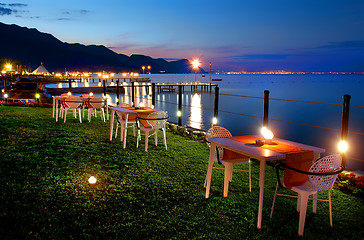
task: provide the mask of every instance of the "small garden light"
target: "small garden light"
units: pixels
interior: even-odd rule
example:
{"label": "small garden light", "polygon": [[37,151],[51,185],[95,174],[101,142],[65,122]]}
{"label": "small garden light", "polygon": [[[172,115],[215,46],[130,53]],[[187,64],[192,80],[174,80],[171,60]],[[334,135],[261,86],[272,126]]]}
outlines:
{"label": "small garden light", "polygon": [[216,117],[213,117],[212,122],[213,125],[216,125],[217,123],[218,122]]}
{"label": "small garden light", "polygon": [[91,176],[88,180],[90,185],[95,185],[96,181],[97,181],[95,177],[93,176]]}
{"label": "small garden light", "polygon": [[8,98],[8,94],[6,92],[4,95],[4,98]]}
{"label": "small garden light", "polygon": [[40,94],[38,93],[37,92],[35,96],[37,100],[38,99],[40,98]]}

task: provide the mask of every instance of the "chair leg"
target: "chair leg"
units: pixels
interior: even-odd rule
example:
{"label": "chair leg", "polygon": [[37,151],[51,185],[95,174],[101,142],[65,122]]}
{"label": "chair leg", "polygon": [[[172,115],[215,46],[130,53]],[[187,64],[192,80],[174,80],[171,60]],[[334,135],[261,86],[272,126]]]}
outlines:
{"label": "chair leg", "polygon": [[313,201],[313,213],[316,213],[317,209],[317,202],[318,194],[317,193],[313,195],[314,200]]}
{"label": "chair leg", "polygon": [[140,134],[140,129],[138,129],[137,136],[137,143],[136,147],[138,148],[139,144],[139,142],[141,139],[141,134],[140,136],[141,132]]}
{"label": "chair leg", "polygon": [[[103,120],[105,123],[105,113],[103,108],[101,109],[102,113]],[[100,114],[101,114],[101,113],[100,112]]]}
{"label": "chair leg", "polygon": [[307,207],[308,198],[309,196],[305,194],[301,194],[300,203],[300,210],[299,225],[298,234],[299,236],[303,236],[306,215]]}
{"label": "chair leg", "polygon": [[297,212],[300,212],[301,196],[301,194],[298,194],[297,201],[297,210],[296,208]]}
{"label": "chair leg", "polygon": [[158,129],[155,129],[154,131],[155,145],[156,147],[158,143]]}
{"label": "chair leg", "polygon": [[126,131],[124,134],[124,126],[125,127],[123,122],[121,122],[120,125],[120,131],[121,143],[124,139],[124,135],[125,133],[126,135]]}
{"label": "chair leg", "polygon": [[333,227],[332,212],[331,196],[331,190],[330,188],[328,193],[329,197],[329,205],[330,219],[330,226]]}
{"label": "chair leg", "polygon": [[91,121],[91,117],[92,109],[89,108],[88,111],[88,121],[90,122]]}
{"label": "chair leg", "polygon": [[78,108],[79,116],[80,123],[82,123],[82,117],[81,112],[81,108]]}
{"label": "chair leg", "polygon": [[66,122],[67,110],[69,109],[65,108],[64,113],[64,124]]}
{"label": "chair leg", "polygon": [[275,203],[276,198],[279,185],[278,182],[277,182],[274,195],[272,206],[270,216],[271,219],[273,214]]}
{"label": "chair leg", "polygon": [[163,139],[166,150],[167,150],[167,146],[166,137],[166,133],[164,128],[162,128],[163,134]]}
{"label": "chair leg", "polygon": [[248,162],[249,168],[249,192],[251,192],[251,163],[250,158]]}

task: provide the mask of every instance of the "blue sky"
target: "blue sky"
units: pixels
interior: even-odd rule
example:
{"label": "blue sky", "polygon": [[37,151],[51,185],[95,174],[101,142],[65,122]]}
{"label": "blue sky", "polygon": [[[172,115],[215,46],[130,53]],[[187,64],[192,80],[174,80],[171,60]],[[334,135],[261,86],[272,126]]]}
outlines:
{"label": "blue sky", "polygon": [[204,68],[208,70],[210,61],[214,70],[250,71],[285,70],[290,71],[345,71],[364,72],[364,1],[360,0],[210,0],[106,0],[102,1],[90,0],[72,0],[52,1],[30,0],[0,1],[0,21],[7,24],[15,24],[51,34],[63,42],[74,43],[104,45],[116,52],[128,55],[135,54],[144,54],[154,58],[177,59],[187,58],[188,59],[199,58]]}

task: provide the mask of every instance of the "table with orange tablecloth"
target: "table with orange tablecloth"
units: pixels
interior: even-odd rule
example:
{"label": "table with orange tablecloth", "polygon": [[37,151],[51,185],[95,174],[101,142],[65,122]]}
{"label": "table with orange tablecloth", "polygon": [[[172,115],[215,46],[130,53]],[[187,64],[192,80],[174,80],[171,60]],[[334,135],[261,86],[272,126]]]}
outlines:
{"label": "table with orange tablecloth", "polygon": [[[112,140],[113,130],[113,125],[115,112],[118,112],[122,117],[125,122],[125,126],[127,126],[128,121],[134,121],[138,117],[142,118],[146,118],[150,113],[156,111],[156,109],[145,108],[125,107],[110,107],[111,111],[110,132],[110,141]],[[123,139],[121,140],[124,141],[123,146],[124,149],[126,146],[126,127],[124,127]]]}
{"label": "table with orange tablecloth", "polygon": [[[256,145],[255,140],[262,139],[257,136],[247,135],[249,136],[243,136],[220,138],[210,138],[208,139],[211,144],[210,150],[209,161],[207,176],[207,184],[210,184],[210,182],[215,153],[216,146],[224,148],[224,152],[230,151],[256,159],[260,161],[260,178],[259,182],[260,190],[259,199],[258,216],[257,229],[261,228],[263,201],[264,189],[265,169],[266,161],[270,161],[288,159],[290,166],[297,168],[306,169],[308,164],[311,165],[313,160],[319,159],[321,153],[325,152],[325,149],[315,147],[277,138],[274,138],[273,144],[260,146]],[[293,179],[293,184],[299,184],[298,182],[303,181],[302,176],[297,177],[295,176],[291,176],[289,182]],[[208,198],[210,186],[206,186],[206,198]],[[294,182],[297,178],[301,179],[297,182]],[[302,161],[297,161],[297,159],[305,159]],[[297,166],[303,163],[303,166]]]}

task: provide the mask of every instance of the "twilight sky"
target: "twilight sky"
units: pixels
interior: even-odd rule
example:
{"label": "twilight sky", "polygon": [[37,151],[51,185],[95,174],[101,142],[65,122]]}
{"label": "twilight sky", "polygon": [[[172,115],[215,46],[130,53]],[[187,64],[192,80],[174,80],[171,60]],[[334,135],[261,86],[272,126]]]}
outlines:
{"label": "twilight sky", "polygon": [[63,42],[74,43],[103,45],[116,52],[128,55],[141,54],[168,60],[185,58],[190,59],[199,58],[204,69],[208,70],[210,61],[214,70],[249,71],[279,70],[294,71],[345,71],[364,72],[364,0],[358,0],[192,0],[71,0],[50,1],[42,0],[18,0],[0,1],[0,21],[7,24],[15,24],[51,34]]}

